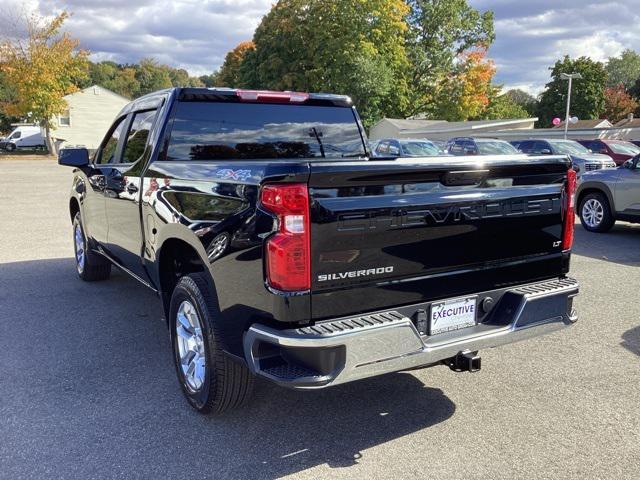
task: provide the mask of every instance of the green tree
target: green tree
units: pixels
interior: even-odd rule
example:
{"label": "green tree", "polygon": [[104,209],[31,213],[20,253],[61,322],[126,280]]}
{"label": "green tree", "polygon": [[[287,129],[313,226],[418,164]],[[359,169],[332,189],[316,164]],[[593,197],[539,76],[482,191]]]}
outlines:
{"label": "green tree", "polygon": [[14,93],[9,99],[1,104],[1,109],[5,114],[29,118],[37,122],[44,128],[47,146],[52,152],[51,130],[53,126],[52,120],[54,116],[63,112],[67,107],[64,96],[77,90],[77,85],[85,81],[88,71],[87,52],[79,49],[79,42],[65,33],[61,33],[61,27],[70,14],[63,12],[51,19],[46,19],[33,15],[26,19],[26,28],[27,34],[25,38],[4,38],[0,44],[0,72],[8,90]]}
{"label": "green tree", "polygon": [[145,58],[140,61],[139,65],[136,66],[136,72],[135,77],[139,84],[139,88],[137,92],[135,92],[135,97],[140,96],[159,90],[172,87],[172,83],[168,67],[161,65],[153,58]]}
{"label": "green tree", "polygon": [[508,119],[517,119],[528,118],[532,115],[522,105],[513,100],[513,98],[507,93],[500,95],[497,94],[499,88],[495,88],[493,93],[490,97],[489,104],[481,118],[489,120]]}
{"label": "green tree", "polygon": [[619,57],[613,57],[608,59],[605,68],[608,75],[607,86],[612,87],[616,87],[622,83],[626,89],[631,88],[640,76],[640,55],[632,49],[625,49]]}
{"label": "green tree", "polygon": [[203,86],[210,88],[216,86],[217,82],[218,72],[216,72],[206,75],[201,75],[199,78],[200,82],[202,82]]}
{"label": "green tree", "polygon": [[[0,105],[11,103],[15,101],[15,91],[9,86],[4,78],[4,74],[0,71]],[[11,129],[11,124],[20,120],[18,116],[6,114],[0,107],[0,136],[3,136],[9,133]]]}
{"label": "green tree", "polygon": [[184,69],[175,69],[167,66],[169,75],[171,82],[174,87],[201,87],[205,84],[197,77],[191,77],[188,72]]}
{"label": "green tree", "polygon": [[405,49],[407,26],[405,19],[409,9],[403,0],[348,0],[327,2],[320,0],[279,0],[262,20],[254,35],[255,49],[247,51],[240,68],[240,86],[285,90],[322,91],[349,94],[357,104],[365,124],[369,125],[383,116],[404,114],[408,106],[408,85],[406,75],[409,65]]}
{"label": "green tree", "polygon": [[511,89],[504,93],[505,99],[509,99],[513,103],[523,108],[527,112],[528,116],[535,116],[537,108],[538,100],[534,97],[528,93],[520,89]]}
{"label": "green tree", "polygon": [[448,94],[447,79],[454,70],[459,57],[473,47],[488,48],[494,39],[493,13],[489,11],[482,13],[470,6],[466,0],[411,0],[407,2],[411,9],[408,20],[409,30],[407,49],[410,62],[410,114],[425,114],[433,117],[441,104],[447,101]]}
{"label": "green tree", "polygon": [[96,63],[90,62],[89,64],[88,79],[82,87],[85,87],[93,85],[98,85],[106,87],[108,83],[113,81],[121,68],[117,63],[110,61],[105,61]]}
{"label": "green tree", "polygon": [[215,81],[216,86],[228,87],[232,88],[241,86],[240,70],[242,62],[247,54],[255,49],[255,44],[251,41],[244,41],[239,44],[233,49],[226,54],[224,62],[221,67],[216,76]]}
{"label": "green tree", "polygon": [[607,77],[604,65],[587,57],[580,57],[575,60],[566,55],[562,60],[558,60],[554,66],[550,68],[552,80],[546,86],[544,91],[541,95],[537,113],[540,125],[544,127],[550,126],[553,117],[564,117],[567,98],[568,81],[561,79],[561,73],[580,73],[583,77],[573,81],[571,101],[571,108],[570,115],[583,119],[597,119],[605,110],[605,97],[604,93]]}
{"label": "green tree", "polygon": [[114,78],[101,85],[108,89],[113,91],[127,98],[135,98],[140,90],[140,83],[136,76],[137,71],[135,67],[129,66],[124,66],[119,69]]}

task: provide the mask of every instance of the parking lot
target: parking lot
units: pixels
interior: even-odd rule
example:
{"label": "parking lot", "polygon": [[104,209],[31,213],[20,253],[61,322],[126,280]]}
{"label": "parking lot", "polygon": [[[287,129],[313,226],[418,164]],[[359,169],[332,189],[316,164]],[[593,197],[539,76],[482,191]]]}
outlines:
{"label": "parking lot", "polygon": [[48,160],[0,160],[0,461],[0,478],[343,478],[437,478],[460,479],[569,478],[640,479],[640,225],[619,223],[609,234],[590,234],[577,225],[571,273],[582,283],[577,305],[581,320],[571,328],[530,341],[482,352],[483,370],[478,373],[454,373],[444,366],[376,378],[317,392],[293,392],[260,381],[250,406],[220,417],[205,417],[190,409],[180,391],[173,367],[167,331],[161,322],[160,304],[152,294],[118,271],[109,281],[91,284],[80,282],[74,271],[70,222],[67,210],[71,171]]}

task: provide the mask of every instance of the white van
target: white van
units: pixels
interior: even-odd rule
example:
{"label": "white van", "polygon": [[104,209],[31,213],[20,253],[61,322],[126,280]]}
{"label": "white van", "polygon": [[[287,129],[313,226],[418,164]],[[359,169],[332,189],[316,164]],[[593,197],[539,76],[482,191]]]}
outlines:
{"label": "white van", "polygon": [[45,148],[45,143],[39,126],[17,126],[8,136],[0,141],[0,147],[8,151],[13,151],[19,148]]}

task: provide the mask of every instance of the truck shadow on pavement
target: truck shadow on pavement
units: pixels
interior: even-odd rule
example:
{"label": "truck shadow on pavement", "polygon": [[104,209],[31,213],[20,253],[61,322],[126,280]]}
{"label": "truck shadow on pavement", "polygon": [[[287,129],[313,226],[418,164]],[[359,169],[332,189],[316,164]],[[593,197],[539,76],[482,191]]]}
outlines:
{"label": "truck shadow on pavement", "polygon": [[253,400],[246,408],[217,417],[203,416],[191,410],[180,392],[172,363],[167,331],[161,319],[160,302],[153,294],[116,270],[109,281],[88,284],[80,281],[75,274],[72,258],[0,264],[0,391],[2,395],[0,431],[0,452],[4,474],[11,478],[86,478],[91,477],[156,478],[191,477],[204,478],[276,478],[324,464],[334,467],[355,466],[368,449],[433,426],[453,416],[456,405],[439,389],[429,388],[410,373],[393,374],[314,392],[289,391],[258,380]]}
{"label": "truck shadow on pavement", "polygon": [[640,356],[640,326],[638,326],[626,331],[622,336],[622,340],[621,345],[628,350],[636,355]]}
{"label": "truck shadow on pavement", "polygon": [[640,266],[640,225],[618,222],[608,233],[595,233],[586,231],[578,221],[575,226],[575,234],[572,252],[577,255],[590,257],[592,258],[630,266]]}

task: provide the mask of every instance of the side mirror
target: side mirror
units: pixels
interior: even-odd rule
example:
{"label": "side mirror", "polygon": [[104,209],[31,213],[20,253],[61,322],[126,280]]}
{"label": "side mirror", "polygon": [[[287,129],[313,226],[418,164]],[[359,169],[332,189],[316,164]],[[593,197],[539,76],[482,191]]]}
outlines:
{"label": "side mirror", "polygon": [[580,172],[580,167],[578,165],[574,164],[572,166],[573,170],[577,173],[576,174]]}
{"label": "side mirror", "polygon": [[78,167],[89,166],[89,154],[88,149],[84,148],[65,148],[60,151],[58,158],[58,164],[63,166]]}
{"label": "side mirror", "polygon": [[544,149],[542,149],[540,153],[544,155],[548,155],[552,154],[551,150],[546,148]]}

